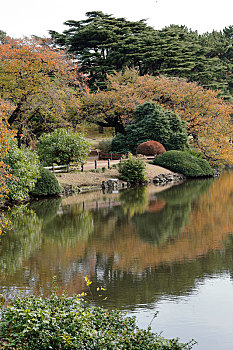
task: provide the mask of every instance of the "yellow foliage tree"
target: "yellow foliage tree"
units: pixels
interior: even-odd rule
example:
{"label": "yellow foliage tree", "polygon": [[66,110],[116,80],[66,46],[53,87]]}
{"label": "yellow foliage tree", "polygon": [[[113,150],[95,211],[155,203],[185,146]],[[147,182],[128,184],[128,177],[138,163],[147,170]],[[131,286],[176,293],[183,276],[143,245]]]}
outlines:
{"label": "yellow foliage tree", "polygon": [[52,48],[49,42],[38,39],[15,39],[7,38],[0,46],[0,90],[2,98],[13,103],[14,107],[8,119],[8,123],[18,129],[18,136],[23,133],[27,134],[36,130],[37,132],[40,124],[40,131],[51,131],[56,126],[66,125],[78,111],[79,103],[76,92],[87,91],[84,77],[79,72],[77,63],[63,51]]}

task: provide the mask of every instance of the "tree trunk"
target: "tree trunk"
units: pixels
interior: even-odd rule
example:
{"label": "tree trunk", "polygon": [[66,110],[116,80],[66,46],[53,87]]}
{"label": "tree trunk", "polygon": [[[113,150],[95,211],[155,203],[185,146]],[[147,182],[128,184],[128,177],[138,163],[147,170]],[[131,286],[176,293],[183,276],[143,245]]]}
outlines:
{"label": "tree trunk", "polygon": [[115,126],[115,133],[117,134],[118,133],[122,133],[120,134],[126,135],[126,133],[124,125],[121,123],[117,123]]}
{"label": "tree trunk", "polygon": [[19,102],[18,103],[16,108],[12,113],[9,119],[8,120],[9,125],[11,126],[16,120],[20,116],[21,112],[21,108],[24,103],[26,100],[26,96],[23,96]]}
{"label": "tree trunk", "polygon": [[111,119],[113,120],[109,120],[107,121],[106,119],[106,122],[97,122],[98,126],[107,127],[114,127],[115,131],[115,133],[120,133],[124,135],[126,134],[125,128],[123,124],[116,119]]}
{"label": "tree trunk", "polygon": [[21,137],[22,133],[22,128],[23,127],[19,126],[16,137],[17,139],[17,140],[18,145],[19,149],[22,143],[22,135]]}

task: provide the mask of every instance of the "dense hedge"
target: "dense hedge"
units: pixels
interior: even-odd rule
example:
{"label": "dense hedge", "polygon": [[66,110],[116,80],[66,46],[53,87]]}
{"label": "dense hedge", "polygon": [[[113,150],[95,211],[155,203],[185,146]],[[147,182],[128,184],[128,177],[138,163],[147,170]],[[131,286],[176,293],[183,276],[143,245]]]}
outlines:
{"label": "dense hedge", "polygon": [[61,188],[59,184],[55,175],[48,170],[41,167],[40,170],[40,177],[38,178],[34,188],[31,192],[30,195],[33,197],[52,196],[57,195],[61,193]]}
{"label": "dense hedge", "polygon": [[71,297],[59,296],[54,294],[47,298],[43,299],[32,296],[16,299],[13,305],[9,305],[1,310],[0,329],[0,341],[1,349],[17,349],[26,350],[71,349],[88,350],[95,349],[118,350],[122,349],[147,350],[155,349],[160,350],[171,350],[192,349],[193,342],[186,344],[179,343],[177,339],[167,340],[149,330],[140,330],[135,324],[135,318],[125,317],[117,310],[109,311],[98,307],[89,308],[76,296]]}
{"label": "dense hedge", "polygon": [[188,153],[180,151],[174,151],[169,151],[159,156],[154,160],[154,164],[164,167],[178,173],[180,173],[188,177],[194,177],[213,176],[214,172],[207,161],[203,159],[195,157]]}

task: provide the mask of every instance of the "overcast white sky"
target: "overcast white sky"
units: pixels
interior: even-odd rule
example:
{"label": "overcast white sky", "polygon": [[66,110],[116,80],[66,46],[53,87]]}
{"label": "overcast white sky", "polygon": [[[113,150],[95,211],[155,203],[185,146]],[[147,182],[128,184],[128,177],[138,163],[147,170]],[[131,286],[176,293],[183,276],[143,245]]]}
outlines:
{"label": "overcast white sky", "polygon": [[62,24],[68,19],[79,20],[84,19],[86,11],[93,11],[97,10],[118,17],[124,17],[129,20],[147,19],[147,23],[156,29],[160,29],[171,24],[185,25],[189,28],[196,30],[200,33],[209,31],[210,33],[213,29],[220,30],[229,25],[233,25],[233,0],[142,0],[81,0],[2,0],[0,6],[0,29],[5,31],[9,36],[18,37],[34,35],[43,36],[48,36],[48,30],[51,29],[60,32],[67,28]]}

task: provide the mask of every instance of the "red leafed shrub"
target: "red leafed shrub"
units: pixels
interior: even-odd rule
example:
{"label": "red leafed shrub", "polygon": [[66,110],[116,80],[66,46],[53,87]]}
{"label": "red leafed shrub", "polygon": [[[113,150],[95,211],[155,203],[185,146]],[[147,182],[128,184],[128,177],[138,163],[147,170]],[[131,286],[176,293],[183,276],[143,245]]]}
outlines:
{"label": "red leafed shrub", "polygon": [[158,155],[162,154],[167,151],[166,150],[162,144],[156,141],[149,141],[141,143],[137,148],[136,151],[137,154],[141,154],[149,156],[150,155]]}

